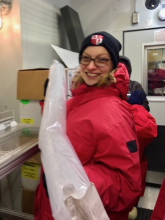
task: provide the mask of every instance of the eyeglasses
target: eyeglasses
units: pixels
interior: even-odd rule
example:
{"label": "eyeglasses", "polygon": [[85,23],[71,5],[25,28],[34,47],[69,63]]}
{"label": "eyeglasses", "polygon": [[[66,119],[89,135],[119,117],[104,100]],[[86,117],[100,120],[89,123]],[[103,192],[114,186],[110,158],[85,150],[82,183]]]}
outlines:
{"label": "eyeglasses", "polygon": [[80,59],[80,64],[87,65],[92,61],[93,61],[96,66],[101,67],[105,66],[109,60],[112,60],[110,59],[109,59],[98,57],[94,59],[91,58],[86,56],[81,56]]}

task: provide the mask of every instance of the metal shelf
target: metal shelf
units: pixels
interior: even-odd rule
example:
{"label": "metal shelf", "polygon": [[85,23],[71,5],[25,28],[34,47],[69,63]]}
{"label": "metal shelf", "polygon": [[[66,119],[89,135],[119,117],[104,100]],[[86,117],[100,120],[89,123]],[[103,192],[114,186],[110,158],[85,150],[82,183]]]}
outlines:
{"label": "metal shelf", "polygon": [[34,220],[34,216],[29,214],[20,212],[18,211],[12,210],[5,208],[0,208],[0,219],[4,217],[5,218],[11,218],[13,220]]}
{"label": "metal shelf", "polygon": [[30,125],[19,124],[17,127],[8,129],[2,133],[0,135],[0,180],[24,162],[40,151],[38,147],[38,138],[39,128],[30,126]]}
{"label": "metal shelf", "polygon": [[[30,125],[22,124],[18,124],[15,128],[7,127],[7,129],[0,131],[0,184],[1,182],[2,177],[3,178],[10,173],[16,168],[40,151],[38,147],[38,138],[39,128],[37,127],[33,127]],[[0,219],[7,218],[11,219],[24,220],[33,220],[35,216],[25,213],[14,210],[11,210],[6,208],[0,207]]]}

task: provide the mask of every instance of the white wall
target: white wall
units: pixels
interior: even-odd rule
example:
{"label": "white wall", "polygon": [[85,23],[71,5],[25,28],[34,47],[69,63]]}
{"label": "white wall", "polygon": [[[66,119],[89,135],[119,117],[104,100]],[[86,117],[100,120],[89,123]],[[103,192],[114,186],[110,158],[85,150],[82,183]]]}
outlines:
{"label": "white wall", "polygon": [[[113,26],[113,32],[114,36],[118,37],[118,39],[122,41],[122,37],[123,31],[130,30],[144,29],[151,28],[159,27],[163,27],[165,24],[164,22],[159,21],[158,17],[158,13],[161,7],[160,4],[156,9],[152,10],[148,10],[145,6],[145,0],[140,0],[136,1],[136,6],[135,4],[135,0],[126,0],[122,1],[122,0],[117,1],[113,0]],[[137,24],[132,24],[132,13],[133,13],[135,9],[139,14],[139,23]]]}
{"label": "white wall", "polygon": [[64,48],[69,49],[68,41],[65,34],[60,35],[63,31],[63,24],[61,20],[59,8],[69,5],[79,13],[80,19],[85,36],[95,31],[104,30],[111,33],[122,43],[122,35],[124,30],[130,30],[165,26],[165,22],[159,21],[157,17],[160,6],[154,10],[150,10],[146,9],[144,0],[136,1],[136,9],[139,13],[139,23],[132,25],[132,14],[135,9],[135,0],[75,0],[30,0],[26,1],[22,0],[13,0],[12,5],[12,9],[9,15],[4,17],[4,26],[0,32],[0,48],[1,52],[0,67],[0,112],[7,110],[14,109],[16,114],[16,120],[19,120],[19,103],[16,99],[16,86],[17,70],[24,68],[49,67],[53,57],[59,59],[55,51],[51,48],[50,44],[60,45]]}
{"label": "white wall", "polygon": [[70,49],[69,45],[61,18],[60,13],[58,7],[62,7],[66,5],[70,5],[70,0],[55,0],[57,1],[49,0],[12,0],[12,9],[9,15],[4,16],[4,25],[0,33],[0,80],[0,112],[9,110],[14,109],[16,117],[16,121],[20,122],[19,121],[19,101],[16,99],[17,75],[18,70],[21,69],[43,67],[49,67],[53,59],[57,59],[60,60],[58,56],[51,46],[51,44],[59,46],[63,46],[63,48]]}
{"label": "white wall", "polygon": [[54,50],[51,46],[51,44],[58,46],[62,46],[67,49],[67,41],[63,26],[59,9],[54,6],[51,1],[39,0],[27,0],[29,1],[20,0],[21,29],[22,50],[23,62],[23,69],[42,67],[49,68],[51,64],[53,59],[58,59],[58,57]]}
{"label": "white wall", "polygon": [[[17,88],[17,73],[19,69],[43,67],[49,67],[53,60],[59,58],[51,46],[51,44],[62,46],[67,49],[70,49],[61,18],[59,9],[56,7],[58,6],[62,7],[66,4],[70,4],[70,1],[64,0],[63,5],[61,0],[57,1],[57,6],[53,0],[13,0],[12,5],[12,9],[9,15],[4,17],[4,25],[0,33],[0,108],[0,112],[14,109],[17,121],[19,122],[20,110],[16,92]],[[3,179],[0,188],[1,193],[2,206],[6,208],[12,208],[21,212],[21,184],[20,167]]]}
{"label": "white wall", "polygon": [[21,40],[20,23],[19,4],[19,0],[15,0],[12,4],[12,9],[9,15],[4,16],[4,23],[3,27],[0,31],[0,52],[1,50],[0,57],[0,112],[6,111],[9,110],[14,109],[16,114],[16,118],[18,119],[19,111],[18,102],[16,99],[16,91],[17,73],[18,69],[22,68],[22,55]]}
{"label": "white wall", "polygon": [[103,1],[95,0],[71,0],[71,7],[78,12],[82,26],[83,32],[84,30],[84,35],[86,36],[92,33],[92,32],[99,31],[103,30],[108,32],[112,32],[113,23],[112,10],[112,0],[101,0]]}
{"label": "white wall", "polygon": [[[165,26],[165,22],[159,21],[157,17],[161,6],[159,6],[154,10],[148,10],[145,6],[145,0],[137,0],[139,1],[131,0],[101,0],[103,1],[97,0],[71,0],[71,7],[79,13],[80,19],[85,36],[95,31],[104,30],[113,34],[122,44],[122,35],[123,31],[128,30],[140,29],[147,28],[157,27],[161,27]],[[132,24],[132,13],[136,10],[139,14],[139,24]],[[136,1],[136,6],[135,4]]]}
{"label": "white wall", "polygon": [[67,5],[70,6],[71,5],[70,0],[51,0],[53,5],[54,5],[58,8],[60,9],[61,8]]}
{"label": "white wall", "polygon": [[[123,44],[123,31],[145,29],[152,28],[165,27],[165,22],[159,21],[158,16],[159,11],[162,5],[159,5],[156,9],[152,10],[148,10],[145,6],[145,0],[101,0],[103,1],[97,0],[83,0],[85,1],[77,0],[71,0],[71,7],[79,13],[80,19],[85,36],[86,36],[93,32],[97,31],[104,30],[110,33],[114,36]],[[142,43],[147,43],[146,38],[145,38],[144,42],[138,40],[140,39],[136,37],[136,33],[134,39],[130,39],[132,43],[129,48],[129,42],[127,45],[127,54],[124,55],[129,56],[132,61],[132,68],[133,70],[131,78],[138,81],[142,84]],[[158,111],[156,111],[158,103],[150,102],[151,113],[156,119],[159,125],[164,124],[164,120],[162,123],[162,117],[164,117],[162,113],[165,107],[165,103],[161,103],[161,109]],[[132,24],[132,13],[136,10],[139,14],[139,24]],[[154,36],[149,36],[151,37],[147,39],[154,39]],[[121,50],[120,54],[123,54],[123,51]]]}

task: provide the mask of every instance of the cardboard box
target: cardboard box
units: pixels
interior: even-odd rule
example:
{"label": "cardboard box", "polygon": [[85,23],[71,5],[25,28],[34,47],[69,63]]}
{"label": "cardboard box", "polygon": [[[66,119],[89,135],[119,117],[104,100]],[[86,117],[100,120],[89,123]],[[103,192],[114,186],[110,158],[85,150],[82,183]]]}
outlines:
{"label": "cardboard box", "polygon": [[22,212],[27,213],[33,215],[34,215],[34,205],[35,191],[24,189],[26,188],[22,188],[22,199],[21,203],[22,207]]}
{"label": "cardboard box", "polygon": [[18,71],[17,80],[17,99],[20,100],[43,100],[44,98],[44,84],[47,78],[48,78],[49,70],[50,69],[39,68],[37,69],[32,69],[20,70]]}
{"label": "cardboard box", "polygon": [[41,165],[41,153],[40,152],[38,153],[32,157],[28,160],[25,162],[32,163],[33,163]]}

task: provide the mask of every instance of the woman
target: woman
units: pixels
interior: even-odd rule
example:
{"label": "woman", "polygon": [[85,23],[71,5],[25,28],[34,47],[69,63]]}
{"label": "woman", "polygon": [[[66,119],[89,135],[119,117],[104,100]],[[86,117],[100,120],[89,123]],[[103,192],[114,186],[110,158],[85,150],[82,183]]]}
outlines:
{"label": "woman", "polygon": [[101,198],[105,208],[111,220],[128,219],[128,213],[138,201],[141,191],[141,183],[138,144],[132,115],[129,109],[123,102],[126,97],[128,90],[129,78],[127,70],[123,64],[118,64],[119,60],[119,52],[121,48],[119,41],[109,34],[105,32],[97,32],[89,36],[84,40],[79,54],[80,70],[73,80],[72,91],[73,97],[67,102],[67,134],[89,178],[95,185]]}
{"label": "woman", "polygon": [[[112,220],[127,220],[129,211],[137,204],[141,191],[141,175],[139,157],[139,148],[132,114],[128,106],[124,104],[123,100],[126,100],[126,96],[128,91],[129,77],[125,66],[119,63],[119,52],[121,48],[120,42],[107,32],[98,32],[88,36],[83,41],[79,55],[80,69],[73,80],[72,89],[73,96],[67,103],[67,134],[86,172],[90,181],[94,183],[109,217]],[[51,213],[50,206],[44,187],[46,185],[44,175],[41,175],[41,181],[36,194],[36,203],[41,204],[40,207],[36,205],[35,212],[35,220],[48,219],[54,219],[50,217]]]}

